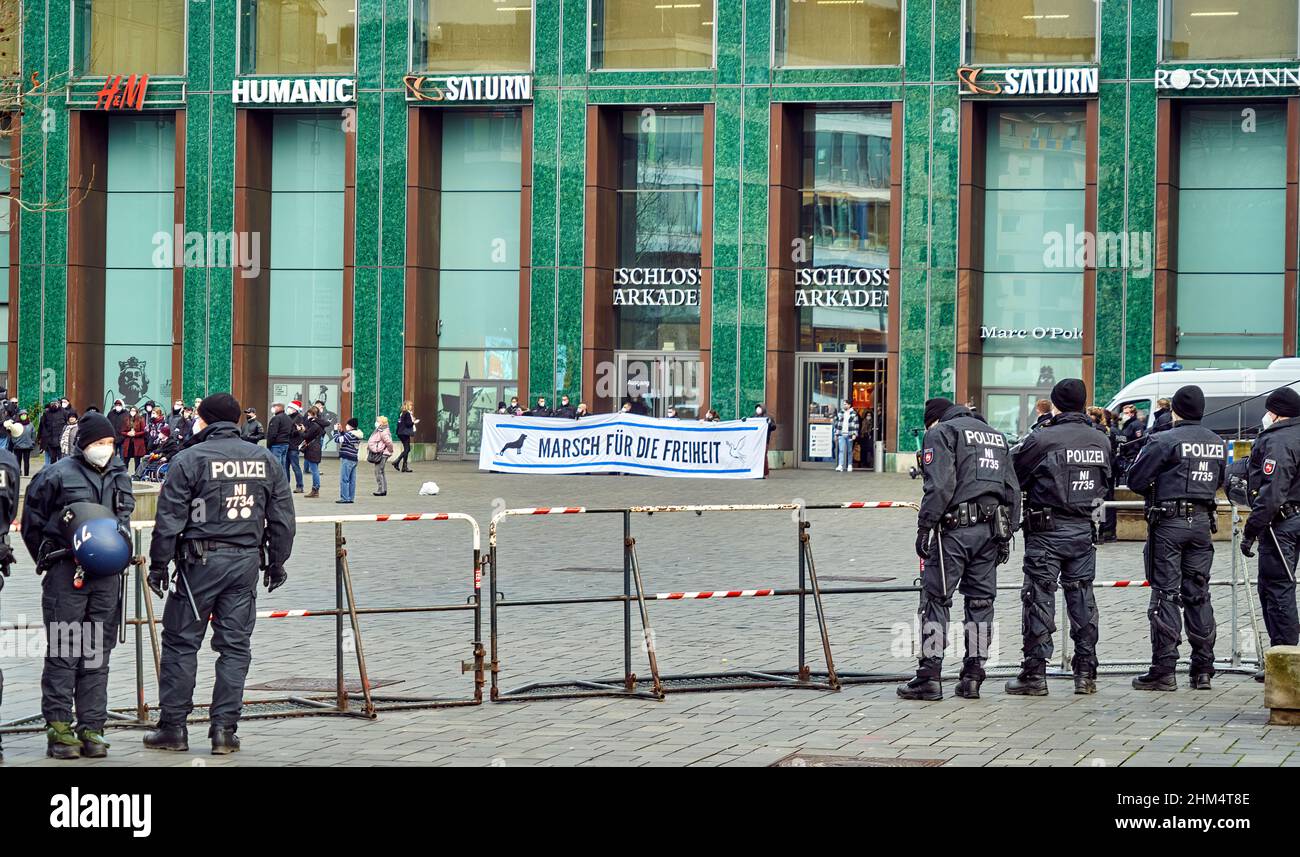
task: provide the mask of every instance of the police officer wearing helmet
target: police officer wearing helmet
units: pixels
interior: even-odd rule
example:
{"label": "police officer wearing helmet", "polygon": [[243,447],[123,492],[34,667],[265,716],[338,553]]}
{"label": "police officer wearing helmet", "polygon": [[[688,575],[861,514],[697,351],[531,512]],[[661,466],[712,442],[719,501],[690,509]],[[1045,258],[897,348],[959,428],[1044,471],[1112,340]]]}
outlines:
{"label": "police officer wearing helmet", "polygon": [[915,679],[897,688],[897,696],[911,700],[942,700],[941,672],[943,652],[946,648],[953,592],[960,589],[964,596],[965,657],[957,690],[959,697],[978,699],[991,638],[996,590],[996,566],[1009,559],[1009,541],[1019,515],[1019,487],[1010,460],[1006,437],[972,412],[943,397],[927,401],[923,417],[927,428],[922,443],[921,462],[924,492],[918,519],[917,555],[922,559],[921,656]]}
{"label": "police officer wearing helmet", "polygon": [[1172,398],[1172,426],[1152,435],[1127,473],[1127,486],[1145,497],[1148,537],[1145,550],[1146,578],[1152,590],[1148,612],[1153,653],[1151,670],[1131,681],[1135,690],[1172,691],[1176,689],[1175,672],[1181,635],[1180,606],[1185,617],[1191,652],[1190,681],[1193,689],[1210,690],[1214,667],[1215,621],[1208,587],[1214,552],[1211,533],[1215,530],[1215,497],[1226,476],[1226,445],[1218,435],[1200,424],[1206,404],[1201,388],[1191,385],[1180,388]]}
{"label": "police officer wearing helmet", "polygon": [[1028,436],[1012,452],[1015,471],[1026,496],[1024,527],[1025,533],[1024,580],[1021,592],[1022,608],[1023,662],[1019,675],[1005,684],[1008,694],[1046,696],[1046,663],[1052,657],[1056,590],[1063,587],[1076,653],[1072,662],[1076,695],[1096,693],[1098,615],[1092,587],[1095,576],[1095,525],[1092,515],[1104,500],[1112,479],[1109,439],[1097,432],[1084,412],[1087,390],[1081,379],[1065,379],[1054,385],[1050,397],[1055,415],[1049,423]]}
{"label": "police officer wearing helmet", "polygon": [[214,755],[239,751],[236,733],[250,660],[259,572],[264,571],[264,582],[270,593],[287,581],[284,563],[289,558],[295,532],[294,507],[287,476],[275,453],[243,440],[237,425],[241,411],[238,401],[227,392],[204,396],[199,405],[195,434],[174,457],[161,489],[150,555],[149,586],[160,598],[167,587],[169,563],[175,563],[174,587],[166,601],[163,617],[159,728],[145,736],[144,745],[150,749],[188,751],[187,718],[191,711],[198,656],[211,617],[214,649],[218,652],[209,731]]}
{"label": "police officer wearing helmet", "polygon": [[[47,724],[47,755],[61,759],[106,757],[109,745],[104,741],[110,654],[118,638],[123,584],[122,575],[130,559],[130,517],[135,505],[131,480],[114,449],[116,435],[107,417],[90,411],[81,421],[72,453],[38,471],[26,491],[21,523],[21,535],[43,578],[42,611],[48,646],[42,676],[42,713]],[[75,702],[77,729],[72,729]],[[111,541],[112,534],[120,537],[120,543]]]}
{"label": "police officer wearing helmet", "polygon": [[[5,579],[10,575],[10,567],[15,560],[15,556],[9,541],[8,531],[14,520],[18,510],[20,479],[17,459],[8,449],[0,448],[0,525],[4,528],[0,538],[0,591],[4,588]],[[3,672],[0,670],[0,702],[2,702],[4,685]],[[3,761],[3,749],[0,745],[0,761]]]}
{"label": "police officer wearing helmet", "polygon": [[[1289,386],[1271,392],[1265,402],[1264,427],[1253,447],[1248,464],[1248,491],[1251,502],[1251,510],[1244,529],[1241,551],[1248,557],[1254,557],[1254,543],[1259,542],[1258,588],[1264,622],[1272,646],[1294,646],[1300,644],[1300,620],[1297,615],[1296,584],[1297,558],[1300,554],[1300,421],[1300,395]],[[1255,677],[1263,681],[1262,669]]]}

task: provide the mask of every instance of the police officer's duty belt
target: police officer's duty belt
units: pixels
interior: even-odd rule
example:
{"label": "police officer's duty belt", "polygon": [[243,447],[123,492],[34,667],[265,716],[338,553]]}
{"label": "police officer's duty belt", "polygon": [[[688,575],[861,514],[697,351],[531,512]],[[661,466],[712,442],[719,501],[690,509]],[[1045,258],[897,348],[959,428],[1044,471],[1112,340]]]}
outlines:
{"label": "police officer's duty belt", "polygon": [[999,508],[998,504],[986,504],[982,505],[975,502],[969,502],[959,504],[945,513],[942,523],[947,529],[972,526],[993,521]]}

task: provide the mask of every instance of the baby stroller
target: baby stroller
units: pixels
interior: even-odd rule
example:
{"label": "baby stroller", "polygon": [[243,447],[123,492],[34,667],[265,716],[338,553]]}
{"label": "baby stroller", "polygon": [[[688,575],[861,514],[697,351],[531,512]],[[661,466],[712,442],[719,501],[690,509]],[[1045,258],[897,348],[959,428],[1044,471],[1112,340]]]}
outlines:
{"label": "baby stroller", "polygon": [[144,458],[138,466],[134,477],[135,481],[160,483],[164,481],[167,472],[169,460],[180,448],[180,443],[169,438],[153,452]]}

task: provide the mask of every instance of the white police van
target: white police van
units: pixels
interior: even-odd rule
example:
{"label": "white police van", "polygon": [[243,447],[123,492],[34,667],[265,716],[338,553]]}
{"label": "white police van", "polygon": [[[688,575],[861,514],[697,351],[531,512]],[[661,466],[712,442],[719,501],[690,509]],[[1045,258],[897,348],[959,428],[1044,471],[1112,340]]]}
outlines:
{"label": "white police van", "polygon": [[1157,401],[1162,398],[1170,399],[1179,387],[1195,384],[1202,389],[1206,400],[1205,415],[1201,424],[1227,438],[1253,438],[1261,428],[1265,399],[1270,392],[1282,386],[1290,386],[1300,392],[1300,358],[1282,358],[1272,362],[1267,369],[1173,369],[1149,374],[1127,385],[1117,393],[1106,407],[1115,414],[1130,403],[1146,413],[1149,426],[1153,424]]}

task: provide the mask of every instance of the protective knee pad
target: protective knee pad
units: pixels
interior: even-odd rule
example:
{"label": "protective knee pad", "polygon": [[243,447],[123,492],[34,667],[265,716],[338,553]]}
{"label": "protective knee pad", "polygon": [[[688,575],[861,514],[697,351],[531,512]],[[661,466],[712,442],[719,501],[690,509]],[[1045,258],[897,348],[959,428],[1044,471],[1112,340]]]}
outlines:
{"label": "protective knee pad", "polygon": [[1061,582],[1062,589],[1067,592],[1073,592],[1082,590],[1091,591],[1093,584],[1093,579],[1086,579],[1082,580],[1066,580]]}
{"label": "protective knee pad", "polygon": [[1028,605],[1038,602],[1053,602],[1058,586],[1056,581],[1049,579],[1028,578],[1022,586],[1021,591],[1021,599],[1024,604]]}
{"label": "protective knee pad", "polygon": [[995,599],[989,598],[968,598],[965,599],[966,606],[972,610],[980,610],[990,608],[993,604]]}

